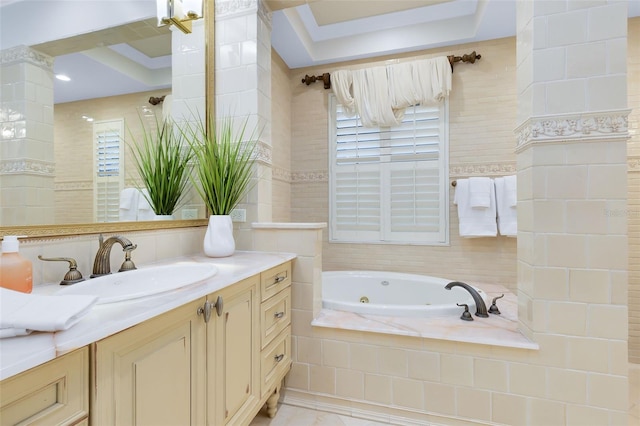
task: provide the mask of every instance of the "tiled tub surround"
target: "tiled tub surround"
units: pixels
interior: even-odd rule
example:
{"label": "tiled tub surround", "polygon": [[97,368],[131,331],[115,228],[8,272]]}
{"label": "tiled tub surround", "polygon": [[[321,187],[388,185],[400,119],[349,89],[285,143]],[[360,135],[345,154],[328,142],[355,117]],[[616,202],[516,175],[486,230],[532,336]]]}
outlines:
{"label": "tiled tub surround", "polygon": [[[401,325],[389,320],[351,317],[348,324],[338,321],[331,325],[321,304],[322,224],[307,224],[306,229],[296,229],[294,224],[262,224],[253,231],[253,250],[296,252],[293,264],[292,297],[292,369],[285,381],[284,403],[393,424],[478,425],[482,424],[537,425],[569,424],[582,425],[627,425],[627,363],[611,362],[627,352],[625,340],[603,338],[594,340],[583,336],[568,336],[561,333],[535,333],[533,343],[523,338],[513,324],[515,320],[514,296],[508,293],[497,303],[503,314],[498,318],[478,318],[470,324],[453,317],[449,325],[463,333],[458,335],[418,337],[419,333],[435,333],[434,328],[421,329],[414,319],[402,319]],[[503,330],[492,329],[494,339],[480,343],[476,335],[483,335],[480,329],[490,323],[512,323]],[[479,285],[492,294],[502,294],[502,287]],[[363,331],[374,323],[379,332]]]}
{"label": "tiled tub surround", "polygon": [[[0,354],[3,362],[0,368],[0,380],[7,378],[66,353],[114,334],[197,299],[292,259],[296,255],[283,253],[238,252],[227,258],[210,258],[199,255],[193,255],[167,260],[161,263],[170,263],[174,261],[187,261],[213,263],[218,269],[218,273],[213,277],[201,283],[149,297],[111,304],[97,305],[77,324],[68,330],[54,333],[36,333],[26,336],[0,340]],[[34,293],[50,293],[51,287],[46,285],[34,288]]]}

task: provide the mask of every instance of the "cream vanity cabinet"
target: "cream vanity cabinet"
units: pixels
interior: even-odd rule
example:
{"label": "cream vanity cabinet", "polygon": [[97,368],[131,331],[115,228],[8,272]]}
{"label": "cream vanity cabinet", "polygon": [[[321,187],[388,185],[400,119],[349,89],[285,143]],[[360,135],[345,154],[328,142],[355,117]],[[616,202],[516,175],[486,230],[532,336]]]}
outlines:
{"label": "cream vanity cabinet", "polygon": [[91,397],[92,404],[90,420],[92,425],[120,424],[145,425],[248,425],[266,401],[270,415],[275,415],[281,382],[291,366],[290,338],[290,289],[291,263],[287,262],[277,267],[229,286],[217,292],[92,344],[93,366]]}
{"label": "cream vanity cabinet", "polygon": [[0,425],[86,425],[89,414],[89,350],[85,347],[62,356],[2,381],[0,389]]}

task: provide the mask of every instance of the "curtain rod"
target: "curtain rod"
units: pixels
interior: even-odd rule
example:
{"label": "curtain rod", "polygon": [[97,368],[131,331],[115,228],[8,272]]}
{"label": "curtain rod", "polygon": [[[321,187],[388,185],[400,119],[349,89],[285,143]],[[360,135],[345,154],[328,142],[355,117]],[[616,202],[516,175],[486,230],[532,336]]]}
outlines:
{"label": "curtain rod", "polygon": [[[461,56],[449,55],[447,57],[450,63],[452,71],[453,73],[453,67],[454,63],[458,62],[462,62],[475,63],[475,61],[481,59],[481,55],[476,53],[474,50],[471,54],[465,54]],[[324,89],[330,89],[331,87],[330,73],[324,73],[320,75],[311,75],[313,76],[306,75],[301,81],[307,85],[307,86],[317,81],[322,81],[324,85]]]}

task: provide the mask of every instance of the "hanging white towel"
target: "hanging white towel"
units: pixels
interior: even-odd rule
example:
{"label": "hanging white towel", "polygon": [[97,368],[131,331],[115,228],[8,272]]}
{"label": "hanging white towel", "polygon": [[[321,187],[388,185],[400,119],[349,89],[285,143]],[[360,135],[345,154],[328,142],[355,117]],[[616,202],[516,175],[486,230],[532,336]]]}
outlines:
{"label": "hanging white towel", "polygon": [[459,233],[461,237],[480,237],[497,236],[497,231],[496,210],[495,191],[492,191],[490,197],[490,206],[487,208],[472,208],[470,204],[469,187],[469,179],[458,179],[454,197],[454,204],[457,205],[459,222]]}
{"label": "hanging white towel", "polygon": [[[508,176],[506,177],[496,178],[495,181],[497,213],[498,227],[500,235],[511,237],[517,237],[517,195],[514,194],[517,181],[515,176]],[[514,198],[516,202],[512,204]]]}
{"label": "hanging white towel", "polygon": [[491,204],[491,197],[493,196],[494,188],[493,182],[490,178],[484,177],[471,177],[469,180],[469,203],[472,208],[489,208]]}
{"label": "hanging white towel", "polygon": [[517,203],[517,178],[514,174],[510,176],[506,176],[504,177],[506,197],[506,201],[508,206],[512,207],[516,207]]}
{"label": "hanging white towel", "polygon": [[7,289],[0,287],[0,338],[11,337],[29,334],[33,331],[55,332],[68,329],[77,323],[82,317],[88,313],[97,300],[97,296],[74,295],[60,296],[28,294]]}
{"label": "hanging white towel", "polygon": [[136,221],[137,217],[139,194],[138,189],[134,188],[126,188],[121,191],[120,196],[119,213],[119,217],[120,221]]}
{"label": "hanging white towel", "polygon": [[149,221],[154,220],[155,214],[147,198],[149,197],[147,188],[145,188],[140,192],[138,205],[137,218],[138,221]]}

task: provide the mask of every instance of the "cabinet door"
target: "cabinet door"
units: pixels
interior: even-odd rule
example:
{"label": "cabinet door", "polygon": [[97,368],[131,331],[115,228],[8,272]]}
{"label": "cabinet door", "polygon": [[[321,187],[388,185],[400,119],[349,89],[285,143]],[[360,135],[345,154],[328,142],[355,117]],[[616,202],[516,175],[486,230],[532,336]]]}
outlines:
{"label": "cabinet door", "polygon": [[95,382],[93,386],[91,424],[96,425],[116,424],[121,425],[201,425],[205,422],[206,362],[206,326],[203,318],[196,313],[204,300],[191,303],[100,341],[94,344]]}
{"label": "cabinet door", "polygon": [[[258,356],[259,334],[257,292],[259,281],[257,276],[243,281],[210,296],[209,300],[215,302],[222,299],[222,307],[219,317],[215,312],[209,324],[208,337],[208,352],[209,362],[215,362],[215,376],[210,375],[214,372],[209,369],[209,402],[214,401],[215,411],[209,414],[209,424],[217,426],[224,424],[247,424],[254,415],[259,395],[259,361]],[[215,320],[215,328],[211,325]]]}

